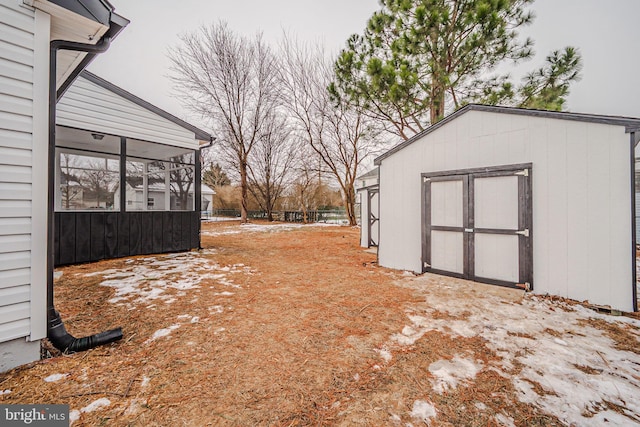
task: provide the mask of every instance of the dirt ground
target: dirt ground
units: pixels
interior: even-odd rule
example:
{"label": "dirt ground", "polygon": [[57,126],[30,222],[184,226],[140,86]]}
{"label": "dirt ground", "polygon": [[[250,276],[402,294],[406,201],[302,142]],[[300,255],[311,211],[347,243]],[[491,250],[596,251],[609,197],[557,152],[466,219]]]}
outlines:
{"label": "dirt ground", "polygon": [[[284,225],[259,225],[255,232],[239,232],[238,222],[204,223],[201,254],[128,258],[62,268],[56,283],[56,303],[68,329],[74,336],[83,336],[121,325],[125,335],[122,341],[81,353],[62,355],[49,347],[47,359],[0,375],[0,403],[67,403],[74,412],[74,426],[161,426],[254,425],[299,426],[307,425],[370,426],[392,425],[473,426],[499,425],[500,414],[508,413],[516,426],[565,425],[557,418],[519,400],[512,381],[490,365],[500,357],[481,336],[455,336],[431,329],[409,345],[389,345],[389,338],[405,328],[408,313],[426,301],[412,286],[403,286],[412,275],[377,267],[376,256],[358,247],[358,228],[333,226],[288,228]],[[443,393],[434,393],[428,381],[432,362],[472,353],[481,367],[474,380]],[[427,398],[439,412],[437,417],[415,421],[416,401]],[[522,299],[522,292],[493,287],[473,291],[493,294],[507,302]],[[145,277],[135,290],[105,285],[104,281],[136,276]],[[454,322],[467,314],[430,310],[431,316],[441,322]],[[637,340],[629,344],[629,336],[620,337],[637,353]],[[471,292],[457,296],[462,299],[475,297]],[[522,368],[515,362],[511,368],[515,372]]]}

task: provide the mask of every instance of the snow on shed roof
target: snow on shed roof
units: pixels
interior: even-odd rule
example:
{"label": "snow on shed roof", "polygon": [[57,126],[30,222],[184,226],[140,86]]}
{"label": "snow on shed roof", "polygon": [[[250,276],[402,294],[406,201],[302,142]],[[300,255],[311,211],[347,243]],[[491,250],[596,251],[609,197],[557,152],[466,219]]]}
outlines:
{"label": "snow on shed roof", "polygon": [[374,159],[374,164],[379,166],[383,160],[397,152],[469,111],[478,111],[498,113],[519,115],[566,120],[581,121],[585,122],[624,126],[627,133],[640,130],[640,118],[591,114],[528,109],[499,106],[493,106],[478,104],[469,104],[407,140],[396,145],[381,155]]}

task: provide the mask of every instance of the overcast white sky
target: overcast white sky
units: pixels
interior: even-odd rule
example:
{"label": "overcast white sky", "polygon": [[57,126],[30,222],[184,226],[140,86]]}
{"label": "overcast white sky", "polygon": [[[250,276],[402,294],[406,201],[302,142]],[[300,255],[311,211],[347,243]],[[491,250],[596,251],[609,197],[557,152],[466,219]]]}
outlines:
{"label": "overcast white sky", "polygon": [[[198,120],[182,109],[178,100],[172,94],[171,82],[167,78],[168,70],[167,47],[178,45],[178,34],[197,30],[201,25],[223,20],[236,32],[249,35],[261,30],[266,39],[275,45],[285,29],[303,40],[323,42],[328,50],[337,52],[351,33],[361,33],[372,13],[379,8],[377,0],[240,0],[234,1],[212,0],[110,0],[120,14],[132,22],[118,37],[107,52],[99,56],[88,68],[93,72],[130,92],[179,117],[198,125]],[[640,20],[640,0],[538,0],[532,5],[537,17],[534,24],[522,30],[520,34],[534,38],[537,56],[520,67],[521,73],[540,66],[550,51],[569,45],[578,47],[583,57],[584,66],[581,81],[573,85],[568,101],[568,111],[640,117]]]}

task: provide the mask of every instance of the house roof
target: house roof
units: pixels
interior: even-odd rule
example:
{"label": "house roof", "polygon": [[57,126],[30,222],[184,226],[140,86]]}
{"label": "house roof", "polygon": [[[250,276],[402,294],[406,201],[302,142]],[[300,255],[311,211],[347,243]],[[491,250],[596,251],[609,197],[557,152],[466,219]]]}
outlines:
{"label": "house roof", "polygon": [[357,177],[356,180],[364,180],[370,178],[377,178],[379,175],[379,169],[377,166],[369,171]]}
{"label": "house roof", "polygon": [[215,190],[204,184],[201,184],[201,194],[204,195],[214,195],[216,194]]}
{"label": "house roof", "polygon": [[374,159],[374,165],[380,165],[383,160],[450,122],[470,111],[478,111],[498,113],[567,120],[623,126],[626,132],[634,132],[640,130],[640,118],[579,113],[526,109],[510,107],[481,105],[482,104],[469,104],[407,140],[396,145],[381,155]]}
{"label": "house roof", "polygon": [[[24,3],[35,8],[43,11],[51,16],[51,32],[50,36],[52,40],[62,40],[84,44],[107,45],[131,22],[115,12],[114,7],[106,0],[24,0]],[[68,46],[57,49],[56,72],[56,82],[57,98],[59,99],[82,71],[95,57],[98,53],[75,49],[69,50]]]}
{"label": "house roof", "polygon": [[104,0],[48,0],[51,2],[67,9],[77,14],[93,20],[107,26],[109,25],[114,8],[108,1]]}
{"label": "house roof", "polygon": [[193,132],[194,132],[196,138],[205,141],[211,141],[212,137],[210,134],[163,110],[129,92],[86,70],[85,70],[80,73],[80,75],[93,83],[98,85],[146,109],[180,126]]}

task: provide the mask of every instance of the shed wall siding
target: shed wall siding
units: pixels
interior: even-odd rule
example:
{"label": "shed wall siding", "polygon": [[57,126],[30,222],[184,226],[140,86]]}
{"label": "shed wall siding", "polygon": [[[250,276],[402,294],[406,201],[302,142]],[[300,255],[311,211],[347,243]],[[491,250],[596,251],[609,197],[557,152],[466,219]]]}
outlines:
{"label": "shed wall siding", "polygon": [[364,189],[357,190],[360,198],[360,243],[361,247],[369,248],[369,233],[368,222],[369,218],[368,199],[369,196],[368,191],[365,187]]}
{"label": "shed wall siding", "polygon": [[382,161],[380,168],[381,213],[379,258],[382,266],[421,272],[421,173],[525,163],[532,162],[534,293],[546,293],[607,305],[624,310],[632,311],[631,228],[629,138],[623,127],[599,124],[486,112],[470,111]]}
{"label": "shed wall siding", "polygon": [[57,107],[57,124],[65,126],[114,135],[194,149],[198,147],[194,133],[80,76],[59,101]]}
{"label": "shed wall siding", "polygon": [[[48,45],[50,23],[48,15],[36,17],[36,12],[23,6],[21,0],[0,0],[0,29],[2,36],[0,43],[0,343],[18,338],[36,340],[46,336],[46,324],[38,319],[34,322],[33,312],[42,311],[41,316],[45,316],[45,308],[42,303],[46,298],[46,278],[44,266],[46,259],[46,230],[33,234],[46,224],[46,210],[38,211],[43,205],[38,200],[46,189],[46,173],[43,180],[34,179],[33,169],[42,169],[42,155],[46,160],[46,138],[44,142],[45,154],[35,153],[38,143],[33,142],[35,138],[46,134],[46,98],[34,103],[34,92],[41,90],[43,71],[47,85],[46,70],[39,55],[44,54],[44,60],[48,61],[47,52],[41,52],[38,43]],[[34,246],[44,247],[44,253],[33,253]],[[43,118],[41,104],[45,107]],[[44,124],[44,129],[35,129]]]}

